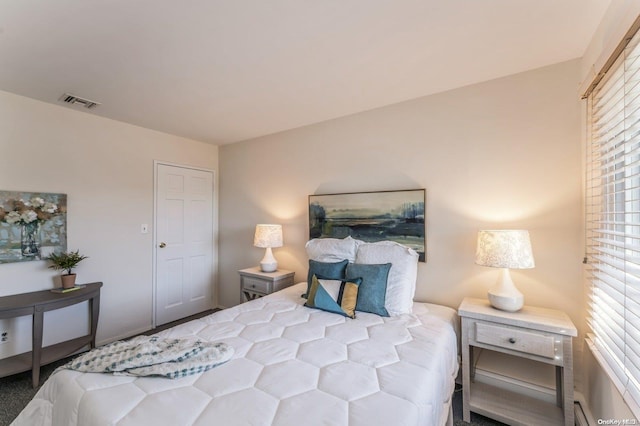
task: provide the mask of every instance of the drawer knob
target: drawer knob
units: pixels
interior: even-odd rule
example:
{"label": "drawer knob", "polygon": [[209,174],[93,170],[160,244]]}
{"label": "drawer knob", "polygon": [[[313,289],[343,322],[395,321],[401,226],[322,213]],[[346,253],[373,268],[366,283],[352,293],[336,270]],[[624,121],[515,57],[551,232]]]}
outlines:
{"label": "drawer knob", "polygon": [[516,343],[516,339],[512,337],[511,337],[508,339],[509,343],[513,344]]}

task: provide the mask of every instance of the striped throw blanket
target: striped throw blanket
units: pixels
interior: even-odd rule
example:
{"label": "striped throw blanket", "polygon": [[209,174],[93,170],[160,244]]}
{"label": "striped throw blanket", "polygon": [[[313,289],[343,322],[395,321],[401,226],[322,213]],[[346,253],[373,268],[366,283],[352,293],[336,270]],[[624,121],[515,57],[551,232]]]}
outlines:
{"label": "striped throw blanket", "polygon": [[58,369],[70,369],[83,372],[112,373],[116,375],[147,376],[157,376],[173,379],[204,372],[229,360],[234,354],[233,348],[224,343],[206,342],[182,339],[165,339],[153,336],[140,336],[124,341],[118,341],[92,350],[74,359]]}

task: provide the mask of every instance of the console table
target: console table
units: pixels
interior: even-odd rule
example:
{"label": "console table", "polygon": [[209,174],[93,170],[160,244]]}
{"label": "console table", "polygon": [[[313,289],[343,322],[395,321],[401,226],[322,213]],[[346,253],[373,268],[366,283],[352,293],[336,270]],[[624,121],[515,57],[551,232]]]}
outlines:
{"label": "console table", "polygon": [[[59,360],[77,351],[85,346],[95,347],[95,339],[99,315],[100,290],[103,282],[94,282],[86,285],[80,289],[65,293],[55,293],[47,290],[0,297],[0,319],[12,318],[29,315],[33,317],[32,334],[32,351],[0,360],[0,378],[25,371],[32,370],[32,384],[35,389],[39,384],[40,366]],[[42,348],[44,312],[62,308],[80,303],[89,300],[90,334]]]}

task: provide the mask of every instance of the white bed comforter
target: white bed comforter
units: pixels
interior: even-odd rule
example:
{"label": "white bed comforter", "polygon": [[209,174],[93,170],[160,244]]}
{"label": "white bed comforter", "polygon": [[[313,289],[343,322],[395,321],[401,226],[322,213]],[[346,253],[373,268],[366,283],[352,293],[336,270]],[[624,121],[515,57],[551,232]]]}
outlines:
{"label": "white bed comforter", "polygon": [[458,366],[455,310],[437,305],[414,303],[413,314],[389,318],[358,312],[355,320],[302,306],[305,300],[300,297],[307,284],[299,284],[282,291],[161,332],[158,336],[192,338],[225,342],[236,350],[229,362],[204,373],[178,379],[140,378],[63,370],[51,376],[15,421],[13,425],[81,425],[172,425],[436,425],[445,423]]}

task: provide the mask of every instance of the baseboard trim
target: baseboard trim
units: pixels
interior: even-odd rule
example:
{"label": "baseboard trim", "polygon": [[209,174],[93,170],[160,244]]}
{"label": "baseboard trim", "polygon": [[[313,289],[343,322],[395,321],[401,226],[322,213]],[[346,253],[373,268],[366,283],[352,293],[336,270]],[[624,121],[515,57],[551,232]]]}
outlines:
{"label": "baseboard trim", "polygon": [[124,340],[144,333],[150,330],[150,327],[142,327],[144,328],[139,328],[135,330],[130,331],[125,334],[120,335],[96,342],[96,346],[101,346],[120,340]]}

